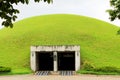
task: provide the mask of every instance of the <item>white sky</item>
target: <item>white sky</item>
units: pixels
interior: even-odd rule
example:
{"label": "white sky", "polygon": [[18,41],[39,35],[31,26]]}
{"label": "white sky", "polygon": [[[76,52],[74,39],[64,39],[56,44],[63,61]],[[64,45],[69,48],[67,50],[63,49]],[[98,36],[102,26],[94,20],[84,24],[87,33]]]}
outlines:
{"label": "white sky", "polygon": [[[29,5],[26,5],[20,4],[16,6],[13,6],[16,8],[20,10],[20,14],[18,14],[18,18],[17,21],[25,18],[39,15],[51,14],[62,13],[74,14],[87,16],[92,17],[103,20],[107,22],[109,22],[116,25],[120,26],[120,22],[119,20],[113,21],[115,22],[110,22],[108,13],[107,14],[106,10],[111,8],[110,7],[109,1],[111,0],[53,0],[53,4],[49,4],[42,2],[38,3],[34,3],[34,0],[31,0]],[[0,24],[2,20],[0,18]]]}

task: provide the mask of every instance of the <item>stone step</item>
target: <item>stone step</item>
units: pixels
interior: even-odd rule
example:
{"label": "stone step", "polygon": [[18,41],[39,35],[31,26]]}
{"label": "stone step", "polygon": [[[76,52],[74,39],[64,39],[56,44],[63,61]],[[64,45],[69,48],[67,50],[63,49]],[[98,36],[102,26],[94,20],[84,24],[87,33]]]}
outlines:
{"label": "stone step", "polygon": [[50,71],[37,71],[35,74],[35,75],[44,76],[49,75]]}
{"label": "stone step", "polygon": [[74,75],[74,71],[60,71],[60,73],[59,74],[63,76],[70,76]]}

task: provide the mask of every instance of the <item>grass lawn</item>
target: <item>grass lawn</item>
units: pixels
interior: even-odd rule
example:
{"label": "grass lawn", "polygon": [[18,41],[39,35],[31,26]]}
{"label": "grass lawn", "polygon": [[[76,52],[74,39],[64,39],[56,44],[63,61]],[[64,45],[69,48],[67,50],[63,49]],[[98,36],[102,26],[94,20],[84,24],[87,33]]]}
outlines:
{"label": "grass lawn", "polygon": [[81,70],[76,73],[81,74],[88,74],[101,75],[120,75],[120,73],[114,72],[104,72],[100,71],[102,72],[89,71],[83,70]]}
{"label": "grass lawn", "polygon": [[16,69],[12,69],[12,71],[10,72],[2,72],[1,71],[0,76],[5,75],[13,75],[20,74],[18,75],[22,74],[20,75],[24,74],[28,74],[32,73],[31,69],[25,68],[20,68],[22,69],[18,68]]}
{"label": "grass lawn", "polygon": [[87,17],[75,15],[61,14],[55,14],[57,15],[52,15],[38,16],[30,18],[29,18],[16,22],[13,29],[8,28],[4,28],[0,30],[0,65],[3,66],[11,67],[13,71],[13,73],[30,73],[30,46],[33,45],[80,45],[81,47],[81,60],[82,62],[86,60],[93,64],[96,67],[112,66],[115,67],[120,68],[120,35],[117,35],[117,30],[119,30],[119,28],[117,26],[95,19]]}

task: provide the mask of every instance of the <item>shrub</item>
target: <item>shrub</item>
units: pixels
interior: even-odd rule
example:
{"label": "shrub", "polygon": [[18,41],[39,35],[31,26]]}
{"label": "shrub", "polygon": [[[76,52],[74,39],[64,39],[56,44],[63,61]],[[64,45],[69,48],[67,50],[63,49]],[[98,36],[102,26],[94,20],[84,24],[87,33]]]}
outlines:
{"label": "shrub", "polygon": [[116,72],[120,73],[120,70],[118,68],[114,67],[105,66],[107,67],[95,68],[94,67],[94,71],[101,72]]}
{"label": "shrub", "polygon": [[11,70],[11,68],[7,67],[0,66],[0,72],[10,72]]}
{"label": "shrub", "polygon": [[120,28],[117,32],[118,35],[120,35]]}
{"label": "shrub", "polygon": [[82,67],[82,69],[89,71],[93,70],[94,68],[94,67],[90,62],[86,61],[84,61]]}

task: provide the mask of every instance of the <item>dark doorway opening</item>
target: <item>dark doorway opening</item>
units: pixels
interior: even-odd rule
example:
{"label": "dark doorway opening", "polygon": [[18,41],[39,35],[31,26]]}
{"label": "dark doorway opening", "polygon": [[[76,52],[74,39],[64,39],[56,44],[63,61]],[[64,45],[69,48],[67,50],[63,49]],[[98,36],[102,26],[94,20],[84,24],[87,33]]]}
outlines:
{"label": "dark doorway opening", "polygon": [[64,70],[70,70],[74,71],[75,69],[75,52],[73,51],[66,51],[68,52],[64,51],[66,52],[58,52],[58,69],[59,71]]}
{"label": "dark doorway opening", "polygon": [[53,71],[53,52],[36,52],[36,57],[37,61],[36,59],[37,63],[37,67],[38,71]]}

